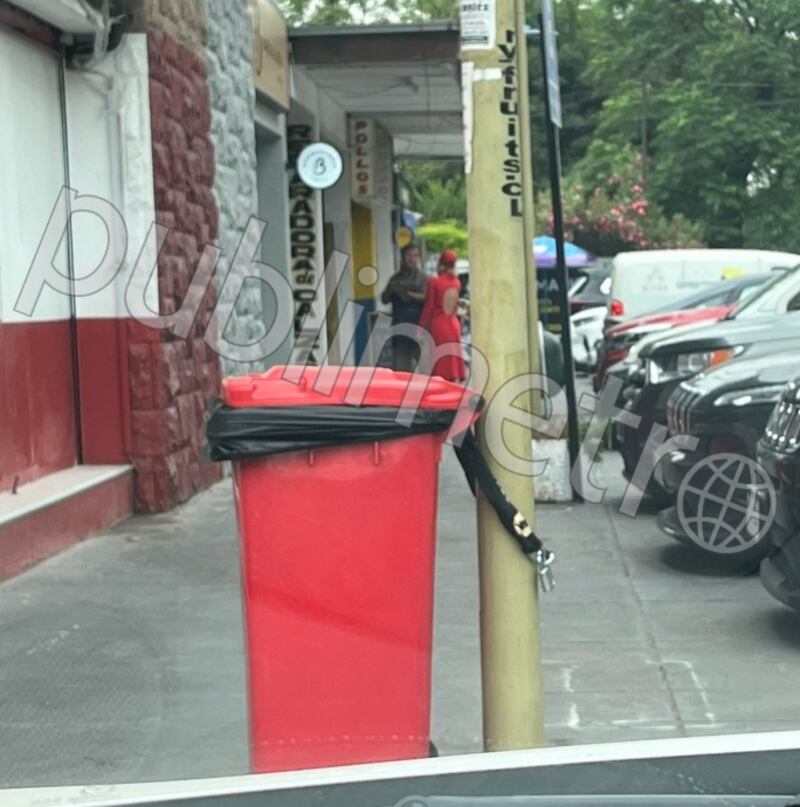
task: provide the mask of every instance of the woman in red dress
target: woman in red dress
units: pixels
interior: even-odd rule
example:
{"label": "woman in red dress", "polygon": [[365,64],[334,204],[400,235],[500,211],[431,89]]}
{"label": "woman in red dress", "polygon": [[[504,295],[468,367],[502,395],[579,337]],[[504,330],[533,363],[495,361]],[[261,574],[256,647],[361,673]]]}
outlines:
{"label": "woman in red dress", "polygon": [[437,361],[431,373],[451,381],[463,381],[467,378],[461,340],[461,324],[456,314],[462,285],[456,275],[457,254],[451,250],[444,250],[440,255],[438,267],[438,276],[428,282],[427,294],[419,325],[430,331],[436,346],[450,345],[451,355],[442,355]]}

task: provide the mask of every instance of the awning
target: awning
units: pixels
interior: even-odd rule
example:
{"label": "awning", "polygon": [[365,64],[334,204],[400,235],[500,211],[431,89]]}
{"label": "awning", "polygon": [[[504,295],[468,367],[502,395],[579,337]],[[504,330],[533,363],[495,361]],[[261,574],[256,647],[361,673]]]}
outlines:
{"label": "awning", "polygon": [[459,52],[459,29],[456,23],[443,22],[420,25],[375,25],[332,27],[307,27],[290,31],[293,61],[304,68],[314,82],[348,113],[376,119],[393,137],[396,157],[462,159],[463,153],[462,112]]}

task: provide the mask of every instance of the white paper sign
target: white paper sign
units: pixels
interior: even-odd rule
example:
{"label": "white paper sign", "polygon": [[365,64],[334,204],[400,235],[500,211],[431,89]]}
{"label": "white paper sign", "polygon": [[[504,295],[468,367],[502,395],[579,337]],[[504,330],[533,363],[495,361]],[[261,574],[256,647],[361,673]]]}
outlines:
{"label": "white paper sign", "polygon": [[460,21],[461,45],[463,50],[476,49],[485,49],[494,47],[496,39],[496,25],[495,0],[461,0],[460,7]]}
{"label": "white paper sign", "polygon": [[473,112],[473,80],[474,66],[472,62],[463,61],[461,65],[462,69],[462,96],[464,151],[464,169],[466,174],[470,174],[472,170]]}

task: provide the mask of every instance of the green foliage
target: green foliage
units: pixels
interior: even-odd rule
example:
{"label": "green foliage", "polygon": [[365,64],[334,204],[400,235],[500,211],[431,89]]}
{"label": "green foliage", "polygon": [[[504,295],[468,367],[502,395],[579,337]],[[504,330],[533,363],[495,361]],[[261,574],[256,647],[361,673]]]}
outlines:
{"label": "green foliage", "polygon": [[411,205],[414,211],[422,214],[426,222],[453,220],[464,226],[466,225],[466,187],[462,163],[453,161],[409,161],[401,164],[401,174],[410,187],[412,196]]}
{"label": "green foliage", "polygon": [[[584,10],[593,20],[589,40],[591,53],[585,74],[597,91],[606,97],[596,121],[595,138],[610,147],[635,146],[641,150],[646,135],[648,143],[647,192],[669,215],[678,213],[703,224],[709,246],[761,246],[784,247],[797,240],[785,210],[797,209],[795,168],[800,161],[800,143],[795,133],[800,129],[800,8],[795,0],[698,0],[675,2],[660,0],[599,0]],[[763,235],[765,224],[770,231],[769,243]]]}
{"label": "green foliage", "polygon": [[285,17],[291,26],[316,25],[364,24],[386,22],[416,22],[451,19],[458,19],[458,0],[322,0],[316,3],[305,0],[279,0],[279,4]]}
{"label": "green foliage", "polygon": [[[613,256],[616,252],[643,249],[702,246],[702,228],[679,214],[667,216],[659,206],[647,198],[643,173],[643,159],[630,146],[612,154],[603,148],[597,148],[592,170],[588,171],[581,162],[564,184],[563,195],[565,237],[598,256]],[[549,195],[540,195],[537,206],[537,231],[552,233],[552,212]],[[604,166],[601,173],[597,172],[600,165]]]}
{"label": "green foliage", "polygon": [[460,257],[468,257],[468,234],[466,228],[461,224],[452,220],[431,223],[421,226],[417,231],[419,237],[425,240],[429,253],[438,253],[445,249],[454,249]]}
{"label": "green foliage", "polygon": [[[561,84],[563,129],[560,138],[562,166],[566,173],[583,156],[593,140],[597,119],[604,97],[587,74],[590,56],[592,29],[595,23],[592,5],[584,0],[560,0],[557,4],[557,14],[560,80]],[[545,123],[545,105],[539,37],[531,37],[528,41],[528,57],[530,81],[534,175],[537,186],[546,188],[549,184],[549,172]],[[539,0],[530,0],[527,4],[527,17],[532,25],[538,26]]]}

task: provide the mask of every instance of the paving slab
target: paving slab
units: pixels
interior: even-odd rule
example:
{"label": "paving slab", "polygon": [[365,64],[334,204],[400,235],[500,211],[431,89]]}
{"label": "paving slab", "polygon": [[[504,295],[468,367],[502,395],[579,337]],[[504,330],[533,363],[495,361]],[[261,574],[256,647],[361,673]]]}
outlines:
{"label": "paving slab", "polygon": [[607,646],[589,643],[563,643],[556,655],[548,651],[543,660],[543,675],[545,691],[557,694],[616,692],[621,698],[623,693],[634,691],[666,691],[667,681],[659,663],[649,650],[638,647],[627,648],[616,646],[611,653]]}

